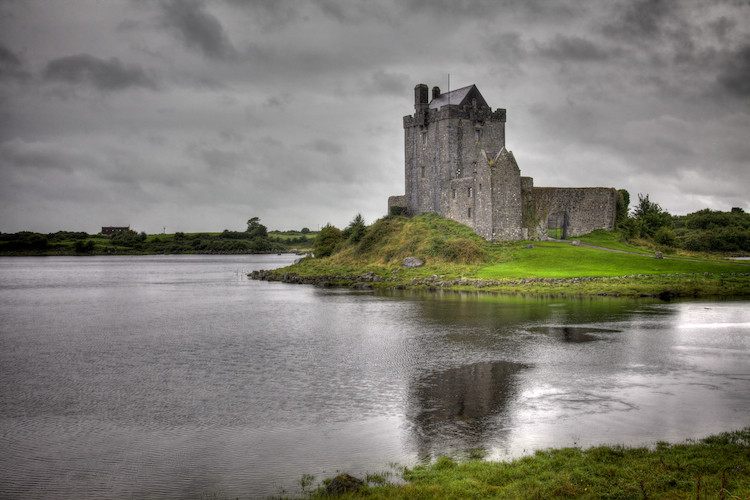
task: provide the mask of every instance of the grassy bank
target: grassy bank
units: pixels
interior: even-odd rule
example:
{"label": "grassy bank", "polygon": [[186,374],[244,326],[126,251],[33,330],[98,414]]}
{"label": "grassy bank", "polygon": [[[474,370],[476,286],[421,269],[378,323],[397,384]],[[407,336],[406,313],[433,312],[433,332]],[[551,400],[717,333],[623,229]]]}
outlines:
{"label": "grassy bank", "polygon": [[[541,451],[531,456],[508,462],[490,462],[477,459],[459,463],[449,458],[441,458],[436,463],[403,470],[404,484],[387,483],[383,476],[372,475],[355,491],[346,492],[338,498],[407,499],[522,498],[559,499],[577,498],[636,499],[670,498],[679,499],[750,499],[750,427],[740,431],[725,433],[698,441],[679,444],[658,443],[654,449],[604,446],[589,449],[569,448]],[[323,486],[307,495],[313,498],[325,498],[327,488]]]}
{"label": "grassy bank", "polygon": [[[254,276],[263,279],[341,286],[366,283],[368,287],[481,289],[487,291],[507,293],[563,295],[567,296],[601,294],[632,296],[648,295],[669,297],[750,296],[750,264],[733,263],[721,257],[681,255],[677,258],[658,259],[646,250],[620,242],[610,233],[599,231],[581,239],[585,243],[633,253],[620,253],[567,242],[516,242],[492,244],[476,235],[467,227],[431,213],[412,218],[390,217],[376,221],[361,240],[341,242],[335,253],[326,258],[307,258],[295,265]],[[418,257],[425,262],[424,266],[412,269],[403,268],[402,263],[406,257]],[[700,257],[711,260],[690,260],[685,257]]]}

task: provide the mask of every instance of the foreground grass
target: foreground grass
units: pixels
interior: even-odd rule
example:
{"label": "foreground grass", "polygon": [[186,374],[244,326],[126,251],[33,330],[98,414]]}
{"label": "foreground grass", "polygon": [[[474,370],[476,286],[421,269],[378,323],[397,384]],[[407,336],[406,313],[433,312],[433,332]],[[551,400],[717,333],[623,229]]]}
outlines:
{"label": "foreground grass", "polygon": [[[404,484],[383,484],[381,477],[375,476],[357,491],[345,493],[338,498],[407,499],[525,498],[561,499],[574,498],[637,499],[669,498],[678,499],[750,499],[750,427],[743,430],[721,434],[698,441],[679,444],[658,443],[654,449],[603,446],[589,449],[569,448],[541,451],[531,456],[508,462],[491,462],[479,460],[460,462],[445,457],[432,464],[403,470]],[[307,496],[313,498],[325,498],[325,486]]]}
{"label": "foreground grass", "polygon": [[[413,218],[385,218],[372,225],[365,239],[356,244],[346,244],[332,256],[318,259],[308,258],[295,265],[269,272],[262,278],[282,280],[289,273],[310,279],[301,282],[314,282],[315,276],[329,285],[347,285],[359,281],[357,277],[370,273],[378,277],[371,287],[481,289],[500,293],[574,296],[598,294],[631,296],[654,295],[671,297],[750,296],[750,264],[730,263],[722,260],[696,261],[681,259],[655,259],[652,254],[617,253],[585,246],[575,246],[567,242],[518,242],[491,244],[473,233],[468,227],[432,214],[424,214]],[[592,245],[629,251],[633,248],[617,240],[615,235],[601,230],[580,239]],[[424,259],[425,266],[414,269],[402,268],[403,259],[412,256]]]}

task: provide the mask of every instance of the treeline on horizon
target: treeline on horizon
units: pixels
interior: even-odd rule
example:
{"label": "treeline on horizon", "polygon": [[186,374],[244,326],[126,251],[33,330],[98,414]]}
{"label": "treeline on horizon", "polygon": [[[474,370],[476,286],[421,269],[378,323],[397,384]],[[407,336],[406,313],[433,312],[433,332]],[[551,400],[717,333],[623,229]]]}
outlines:
{"label": "treeline on horizon", "polygon": [[8,255],[101,254],[129,254],[133,253],[166,254],[194,253],[201,254],[244,254],[273,253],[298,250],[312,247],[315,236],[307,227],[297,231],[268,231],[257,216],[248,220],[246,231],[233,231],[225,230],[219,234],[202,233],[186,234],[179,231],[172,235],[162,234],[151,235],[131,230],[118,232],[110,236],[100,234],[92,235],[85,232],[60,231],[46,234],[25,231],[16,233],[0,233],[0,254]]}
{"label": "treeline on horizon", "polygon": [[739,207],[734,207],[728,212],[705,209],[685,215],[677,216],[671,215],[657,203],[651,201],[648,195],[638,194],[638,203],[628,212],[630,198],[627,190],[619,190],[618,195],[618,211],[616,219],[616,228],[623,240],[654,245],[661,250],[672,250],[681,249],[691,252],[719,253],[723,254],[750,253],[750,215]]}
{"label": "treeline on horizon", "polygon": [[[329,224],[317,234],[304,227],[299,231],[268,231],[257,216],[247,221],[247,231],[224,231],[220,233],[184,233],[148,235],[144,232],[127,231],[108,236],[66,231],[46,234],[25,231],[16,233],[0,233],[0,255],[105,254],[142,253],[165,254],[196,253],[269,253],[312,249],[317,256],[331,255],[348,240],[359,241],[370,230],[359,213],[346,229],[341,230]],[[657,203],[650,200],[648,195],[639,194],[637,204],[630,210],[630,194],[625,190],[619,190],[615,232],[625,241],[663,251],[682,250],[730,255],[737,254],[743,255],[750,254],[750,214],[735,206],[729,212],[705,209],[685,215],[671,215]]]}

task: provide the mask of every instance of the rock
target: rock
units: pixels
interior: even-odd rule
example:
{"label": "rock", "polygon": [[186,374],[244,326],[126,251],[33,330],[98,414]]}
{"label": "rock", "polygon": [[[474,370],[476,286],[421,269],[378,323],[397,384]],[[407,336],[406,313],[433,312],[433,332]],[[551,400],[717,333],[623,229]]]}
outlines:
{"label": "rock", "polygon": [[657,295],[660,300],[664,301],[668,301],[672,300],[675,296],[675,293],[671,290],[664,290]]}
{"label": "rock", "polygon": [[353,493],[358,491],[364,485],[363,481],[348,474],[344,473],[335,477],[329,482],[324,491],[324,496],[342,495],[346,493]]}
{"label": "rock", "polygon": [[349,288],[352,289],[369,290],[373,288],[371,284],[367,283],[353,283],[349,285]]}
{"label": "rock", "polygon": [[656,251],[654,255],[654,258],[659,259],[663,259],[663,253],[660,251]]}
{"label": "rock", "polygon": [[409,268],[415,268],[423,266],[425,263],[425,261],[419,258],[415,257],[408,257],[404,259],[402,263],[402,267]]}
{"label": "rock", "polygon": [[579,240],[574,240],[570,243],[574,246],[579,246],[581,245],[581,241]]}
{"label": "rock", "polygon": [[535,246],[533,244],[529,243],[525,245],[525,248],[527,249],[531,249]]}

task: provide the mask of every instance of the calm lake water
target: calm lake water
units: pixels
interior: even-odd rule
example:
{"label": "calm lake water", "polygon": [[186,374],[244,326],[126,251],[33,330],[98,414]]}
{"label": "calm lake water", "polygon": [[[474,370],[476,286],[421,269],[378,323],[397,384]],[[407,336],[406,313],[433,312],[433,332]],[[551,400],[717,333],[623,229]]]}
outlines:
{"label": "calm lake water", "polygon": [[294,256],[217,256],[0,258],[0,498],[58,498],[93,499],[198,498],[207,495],[253,498],[293,491],[304,473],[323,479],[343,470],[358,475],[389,470],[389,463],[409,465],[443,454],[461,455],[472,449],[485,449],[491,459],[514,457],[549,447],[609,444],[643,445],[694,438],[750,426],[750,302],[661,302],[602,298],[578,300],[511,298],[458,293],[359,292],[247,280],[246,272],[289,264]]}

